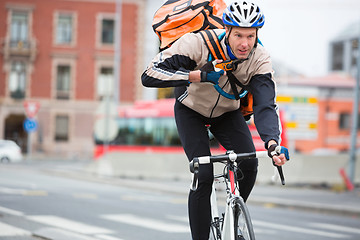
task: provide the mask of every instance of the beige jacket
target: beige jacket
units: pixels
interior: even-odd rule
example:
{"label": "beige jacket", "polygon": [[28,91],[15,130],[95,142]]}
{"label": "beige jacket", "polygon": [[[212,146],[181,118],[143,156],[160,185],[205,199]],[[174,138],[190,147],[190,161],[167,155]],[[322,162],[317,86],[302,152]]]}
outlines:
{"label": "beige jacket", "polygon": [[[186,91],[177,99],[188,107],[196,111],[206,117],[218,117],[224,113],[238,109],[240,106],[240,101],[229,99],[223,96],[215,89],[213,84],[209,83],[193,83],[189,84],[188,80],[190,71],[199,69],[209,61],[209,52],[200,34],[188,33],[174,43],[171,47],[161,52],[153,59],[144,72],[142,76],[143,85],[149,87],[168,87],[187,86]],[[270,57],[264,47],[259,44],[249,59],[238,65],[237,70],[233,72],[236,78],[244,85],[248,85],[255,75],[268,74],[273,72]],[[219,85],[224,91],[233,94],[227,76],[222,76],[219,80]],[[231,59],[227,53],[225,42],[225,37],[223,37],[220,42],[227,59]],[[218,36],[224,35],[224,30],[215,30]],[[242,88],[238,87],[239,93]]]}

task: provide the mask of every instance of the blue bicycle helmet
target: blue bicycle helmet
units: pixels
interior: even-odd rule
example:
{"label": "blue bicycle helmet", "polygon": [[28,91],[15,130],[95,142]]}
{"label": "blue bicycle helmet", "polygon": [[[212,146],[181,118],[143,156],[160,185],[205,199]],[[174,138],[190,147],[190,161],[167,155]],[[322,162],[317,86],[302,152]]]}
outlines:
{"label": "blue bicycle helmet", "polygon": [[258,5],[250,1],[243,0],[241,1],[237,1],[230,4],[224,11],[223,16],[223,20],[224,24],[228,26],[243,27],[253,27],[260,28],[264,25],[265,17],[263,13],[260,9]]}

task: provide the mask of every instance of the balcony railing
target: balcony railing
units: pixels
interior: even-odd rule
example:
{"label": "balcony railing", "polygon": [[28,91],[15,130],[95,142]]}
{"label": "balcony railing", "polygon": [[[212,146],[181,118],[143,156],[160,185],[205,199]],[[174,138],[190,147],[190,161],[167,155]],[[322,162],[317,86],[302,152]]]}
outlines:
{"label": "balcony railing", "polygon": [[16,99],[24,99],[25,97],[25,91],[18,89],[15,91],[10,92],[10,94],[11,98]]}
{"label": "balcony railing", "polygon": [[3,41],[2,52],[5,60],[7,60],[14,56],[19,56],[28,58],[30,61],[34,61],[36,56],[37,48],[36,40],[33,38],[29,40],[13,40],[9,38],[5,38]]}

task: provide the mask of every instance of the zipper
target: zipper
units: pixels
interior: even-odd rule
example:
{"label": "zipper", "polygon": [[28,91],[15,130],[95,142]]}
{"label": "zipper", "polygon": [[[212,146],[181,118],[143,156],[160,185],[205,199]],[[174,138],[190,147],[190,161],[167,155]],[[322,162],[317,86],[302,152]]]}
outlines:
{"label": "zipper", "polygon": [[[216,102],[214,106],[211,111],[209,118],[212,118],[213,113],[219,102],[221,95],[222,94],[218,93],[218,97]],[[229,82],[229,78],[225,83],[221,89],[223,89]]]}

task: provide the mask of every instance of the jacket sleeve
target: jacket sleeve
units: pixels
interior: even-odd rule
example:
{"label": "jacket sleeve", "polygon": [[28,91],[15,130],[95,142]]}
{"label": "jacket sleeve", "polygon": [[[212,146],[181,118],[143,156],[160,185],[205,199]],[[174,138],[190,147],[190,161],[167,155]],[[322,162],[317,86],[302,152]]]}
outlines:
{"label": "jacket sleeve", "polygon": [[194,59],[194,53],[199,52],[193,47],[199,44],[199,38],[193,34],[186,34],[181,38],[174,43],[171,47],[163,51],[156,55],[143,73],[141,77],[142,83],[145,87],[157,87],[155,88],[169,87],[188,86],[189,72],[195,69],[198,63]]}
{"label": "jacket sleeve", "polygon": [[280,140],[281,128],[280,119],[278,113],[278,107],[276,103],[276,90],[275,83],[272,79],[272,73],[267,73],[253,76],[249,84],[249,91],[253,94],[253,98],[254,122],[261,138],[265,143],[265,148],[267,149],[267,144],[270,140],[274,140],[280,144],[281,138]]}

